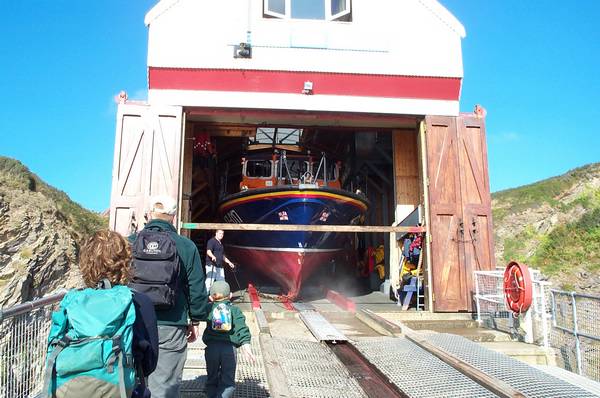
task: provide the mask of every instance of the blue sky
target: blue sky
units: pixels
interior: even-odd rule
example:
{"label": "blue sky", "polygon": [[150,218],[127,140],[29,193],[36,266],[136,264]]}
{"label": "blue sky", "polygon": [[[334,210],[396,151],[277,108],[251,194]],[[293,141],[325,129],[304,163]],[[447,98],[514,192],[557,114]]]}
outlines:
{"label": "blue sky", "polygon": [[[130,98],[146,98],[146,28],[143,23],[144,14],[155,4],[154,0],[117,1],[33,0],[2,2],[3,22],[0,26],[0,85],[3,95],[0,111],[0,154],[18,159],[50,184],[68,193],[72,199],[93,210],[101,211],[109,207],[116,107],[112,98],[122,89],[128,90]],[[600,136],[597,125],[600,118],[600,29],[595,26],[600,10],[600,1],[582,0],[576,2],[503,0],[481,2],[473,0],[440,0],[465,25],[467,36],[462,43],[465,74],[462,90],[461,111],[471,111],[477,102],[487,109],[487,126],[490,179],[492,191],[518,186],[563,173],[575,167],[600,160]]]}

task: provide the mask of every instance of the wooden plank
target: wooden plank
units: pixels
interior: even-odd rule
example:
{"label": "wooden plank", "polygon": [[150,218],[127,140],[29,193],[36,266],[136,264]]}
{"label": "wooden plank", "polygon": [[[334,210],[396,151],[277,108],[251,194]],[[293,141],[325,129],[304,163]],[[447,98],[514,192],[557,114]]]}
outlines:
{"label": "wooden plank", "polygon": [[362,309],[354,313],[356,317],[367,325],[383,335],[395,337],[401,335],[402,331],[401,327],[397,325],[378,315],[372,311],[368,309]]}
{"label": "wooden plank", "polygon": [[457,357],[434,345],[417,333],[406,330],[402,328],[406,338],[425,350],[438,358],[485,388],[491,391],[500,397],[505,398],[525,398],[525,395],[500,379],[493,377]]}
{"label": "wooden plank", "polygon": [[220,136],[221,137],[252,137],[256,135],[256,128],[252,126],[246,126],[224,125],[207,125],[203,128],[196,131],[205,132],[214,137]]}
{"label": "wooden plank", "polygon": [[419,168],[417,141],[417,133],[413,130],[394,130],[393,135],[394,171],[396,205],[409,205],[415,207],[420,203]]}
{"label": "wooden plank", "polygon": [[[180,223],[191,221],[192,217],[191,212],[191,208],[193,169],[193,147],[192,124],[186,123],[185,126],[183,146],[182,150],[183,158],[182,163],[180,192],[181,204],[179,216]],[[179,230],[180,233],[189,238],[191,231],[189,230]]]}
{"label": "wooden plank", "polygon": [[266,334],[260,333],[259,336],[259,341],[260,345],[269,388],[269,396],[276,398],[284,398],[293,397],[290,391],[285,373],[282,368],[270,336]]}
{"label": "wooden plank", "polygon": [[[425,225],[430,225],[429,195],[428,182],[426,132],[426,125],[425,121],[422,121],[419,126],[418,141],[418,147],[420,159],[419,177],[421,182],[421,191],[425,220]],[[426,299],[425,306],[425,311],[433,311],[433,292],[431,256],[429,254],[431,251],[431,234],[425,234],[424,246],[420,256],[424,256],[424,261],[426,265],[424,271],[424,277],[427,281],[424,287],[424,291]]]}
{"label": "wooden plank", "polygon": [[260,333],[263,333],[270,334],[270,329],[265,315],[262,309],[260,308],[256,308],[255,310],[254,308],[255,317]]}
{"label": "wooden plank", "polygon": [[327,226],[325,225],[305,225],[283,224],[242,224],[220,223],[183,223],[181,229],[217,230],[215,229],[230,230],[259,231],[306,231],[329,232],[361,232],[370,233],[382,232],[386,233],[393,232],[412,233],[427,232],[427,227],[375,226],[356,226],[334,225]]}
{"label": "wooden plank", "polygon": [[342,309],[349,312],[356,312],[356,303],[352,299],[348,298],[336,291],[332,290],[328,290],[326,294],[326,299],[333,303]]}

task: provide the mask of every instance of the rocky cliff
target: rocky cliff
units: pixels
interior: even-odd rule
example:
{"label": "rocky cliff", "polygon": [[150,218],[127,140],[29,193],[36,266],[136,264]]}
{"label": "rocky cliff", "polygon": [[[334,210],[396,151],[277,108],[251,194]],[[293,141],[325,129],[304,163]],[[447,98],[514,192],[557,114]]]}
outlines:
{"label": "rocky cliff", "polygon": [[106,219],[83,208],[70,200],[66,194],[49,186],[18,161],[0,156],[0,306],[7,306],[42,296],[62,287],[74,287],[82,284],[77,267],[77,256],[80,242],[93,231],[106,226]]}
{"label": "rocky cliff", "polygon": [[505,264],[511,260],[521,261],[542,271],[553,283],[554,287],[588,293],[600,294],[600,162],[572,170],[561,176],[555,177],[529,185],[492,194],[492,203],[494,220],[495,250],[497,264]]}

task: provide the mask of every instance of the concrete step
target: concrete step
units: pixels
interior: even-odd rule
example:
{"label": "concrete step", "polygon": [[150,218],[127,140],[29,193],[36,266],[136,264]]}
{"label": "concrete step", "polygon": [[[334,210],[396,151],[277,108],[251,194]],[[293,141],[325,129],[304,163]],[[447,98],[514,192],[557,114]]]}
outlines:
{"label": "concrete step", "polygon": [[432,332],[456,334],[475,342],[505,342],[512,341],[511,335],[503,332],[479,327],[476,321],[471,318],[471,314],[443,314],[427,313],[423,312],[422,314],[416,313],[409,314],[397,313],[380,313],[379,315],[389,321],[400,323],[416,331],[423,332]]}
{"label": "concrete step", "polygon": [[480,342],[481,345],[491,350],[502,353],[511,357],[522,361],[531,365],[543,365],[556,366],[556,358],[554,350],[550,349],[547,350],[539,346],[516,341],[504,341],[496,342]]}
{"label": "concrete step", "polygon": [[437,330],[460,329],[476,329],[480,327],[475,320],[467,319],[448,319],[446,320],[409,320],[402,322],[407,326],[414,330]]}
{"label": "concrete step", "polygon": [[459,335],[475,342],[511,342],[513,340],[509,334],[493,330],[480,328],[449,328],[447,329],[440,328],[436,329],[413,329],[422,332],[433,332],[454,334]]}
{"label": "concrete step", "polygon": [[392,321],[395,320],[403,322],[416,321],[424,322],[425,321],[453,321],[457,320],[462,321],[472,321],[474,318],[472,313],[435,313],[423,311],[389,311],[373,309],[372,311],[385,318]]}

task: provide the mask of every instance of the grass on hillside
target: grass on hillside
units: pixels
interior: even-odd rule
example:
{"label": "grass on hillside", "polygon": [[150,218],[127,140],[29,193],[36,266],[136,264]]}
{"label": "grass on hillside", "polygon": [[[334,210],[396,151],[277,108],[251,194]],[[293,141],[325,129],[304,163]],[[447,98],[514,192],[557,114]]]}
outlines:
{"label": "grass on hillside", "polygon": [[107,222],[106,218],[99,215],[84,208],[70,199],[67,194],[48,185],[19,161],[9,158],[0,156],[0,180],[3,186],[13,189],[19,189],[25,191],[40,192],[54,203],[58,211],[71,227],[77,241],[88,236],[95,231],[107,227]]}
{"label": "grass on hillside", "polygon": [[600,270],[600,207],[583,215],[581,219],[573,223],[559,226],[544,238],[540,246],[530,261],[531,265],[538,268],[549,275],[556,275],[565,270],[564,268],[572,266],[595,272]]}
{"label": "grass on hillside", "polygon": [[[503,261],[507,262],[511,260],[520,261],[540,270],[544,274],[560,281],[561,288],[568,290],[574,289],[579,272],[600,273],[600,190],[589,186],[581,191],[576,199],[567,204],[558,200],[575,184],[585,184],[591,177],[600,175],[600,162],[573,170],[562,176],[556,177],[533,184],[493,194],[497,205],[494,211],[494,222],[498,225],[502,223],[504,217],[510,214],[517,214],[529,208],[534,208],[544,203],[551,205],[558,212],[566,214],[576,206],[584,211],[580,218],[569,223],[557,225],[550,233],[545,234],[539,233],[532,225],[526,226],[518,235],[503,239]],[[581,214],[579,211],[571,214]]]}
{"label": "grass on hillside", "polygon": [[531,184],[494,193],[492,198],[499,202],[508,204],[508,206],[495,208],[493,211],[494,222],[501,222],[507,215],[521,212],[529,208],[536,208],[542,204],[546,203],[554,207],[561,207],[558,197],[570,188],[575,184],[585,179],[596,167],[600,167],[600,163],[596,163],[574,169],[560,176],[554,177]]}

